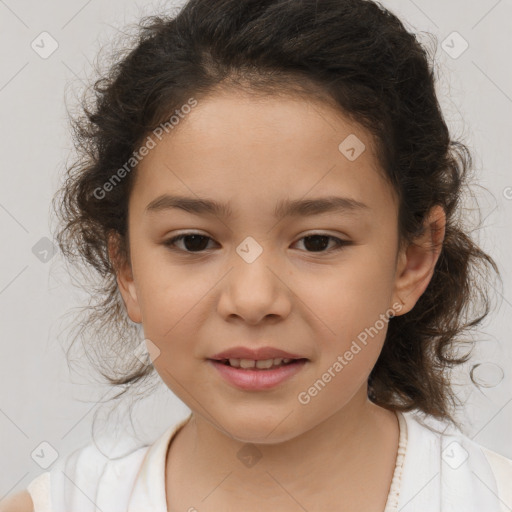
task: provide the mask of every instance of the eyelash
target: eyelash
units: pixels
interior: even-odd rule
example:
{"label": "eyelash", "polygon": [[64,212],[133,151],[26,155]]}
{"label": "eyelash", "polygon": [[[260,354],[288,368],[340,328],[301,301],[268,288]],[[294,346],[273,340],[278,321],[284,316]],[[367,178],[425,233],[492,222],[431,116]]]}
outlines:
{"label": "eyelash", "polygon": [[[352,242],[340,239],[331,235],[320,233],[313,233],[305,236],[298,240],[301,240],[312,237],[322,237],[331,239],[335,241],[336,246],[333,248],[321,251],[305,251],[311,254],[317,254],[328,253],[338,251],[351,244]],[[172,238],[164,242],[164,245],[168,247],[169,249],[187,254],[196,255],[204,253],[208,250],[194,251],[189,251],[177,248],[176,249],[175,243],[189,236],[197,236],[212,240],[212,238],[198,233],[183,233]]]}

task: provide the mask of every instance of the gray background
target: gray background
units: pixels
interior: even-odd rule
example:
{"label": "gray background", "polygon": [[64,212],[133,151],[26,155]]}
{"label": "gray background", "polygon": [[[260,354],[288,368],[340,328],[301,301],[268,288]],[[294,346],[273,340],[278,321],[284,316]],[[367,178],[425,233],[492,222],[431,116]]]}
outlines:
{"label": "gray background", "polygon": [[[23,488],[45,469],[40,465],[53,453],[47,442],[61,456],[90,441],[92,417],[100,401],[113,395],[107,386],[91,383],[87,373],[70,372],[62,347],[70,308],[83,304],[87,297],[72,285],[60,254],[51,255],[49,202],[58,187],[71,146],[64,97],[66,90],[71,109],[73,93],[89,75],[99,49],[111,43],[113,35],[142,16],[179,3],[84,0],[63,1],[0,0],[0,61],[1,155],[0,222],[2,238],[0,285],[1,358],[0,437],[0,498]],[[458,393],[467,404],[462,418],[466,434],[479,443],[512,458],[511,424],[512,416],[512,344],[510,339],[512,306],[510,255],[512,251],[512,125],[512,75],[510,63],[512,4],[511,0],[453,1],[400,0],[383,2],[385,6],[400,16],[410,30],[432,32],[439,40],[437,53],[440,102],[453,134],[463,139],[473,151],[475,166],[479,171],[482,188],[473,189],[482,209],[483,227],[476,234],[484,248],[496,258],[503,276],[503,297],[498,308],[494,309],[481,329],[480,343],[471,363],[481,363],[476,374],[488,386],[481,391],[467,385],[469,365],[461,368]],[[138,441],[149,442],[169,425],[188,415],[188,408],[163,386],[135,408],[133,419]],[[40,34],[46,31],[59,44],[55,52],[43,59],[40,53],[51,49],[51,39]],[[470,46],[459,56],[462,42],[451,35],[456,30]],[[451,48],[452,57],[441,46],[444,39]],[[118,423],[110,417],[109,425]],[[38,44],[38,52],[30,46]]]}

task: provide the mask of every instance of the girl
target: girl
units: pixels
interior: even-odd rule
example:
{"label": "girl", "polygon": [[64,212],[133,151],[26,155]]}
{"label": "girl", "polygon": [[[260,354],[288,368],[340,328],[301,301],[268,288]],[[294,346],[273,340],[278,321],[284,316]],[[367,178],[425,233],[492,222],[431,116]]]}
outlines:
{"label": "girl", "polygon": [[[60,212],[64,223],[56,238],[67,257],[81,256],[105,281],[93,321],[101,323],[102,345],[119,347],[110,382],[117,385],[135,384],[154,371],[191,410],[189,418],[169,428],[153,444],[111,461],[92,444],[77,450],[30,483],[26,492],[4,509],[41,512],[260,511],[264,507],[281,512],[330,510],[503,512],[512,508],[512,461],[481,446],[464,435],[454,419],[457,405],[448,370],[467,361],[470,354],[460,355],[461,334],[481,322],[488,312],[486,281],[477,281],[478,271],[497,271],[496,263],[473,242],[457,214],[472,159],[465,145],[451,138],[436,98],[433,74],[426,51],[396,17],[380,5],[367,0],[190,0],[174,18],[153,17],[144,21],[137,46],[96,83],[94,103],[76,123],[77,143],[82,152],[62,189]],[[142,327],[149,360],[141,356],[137,327]]]}

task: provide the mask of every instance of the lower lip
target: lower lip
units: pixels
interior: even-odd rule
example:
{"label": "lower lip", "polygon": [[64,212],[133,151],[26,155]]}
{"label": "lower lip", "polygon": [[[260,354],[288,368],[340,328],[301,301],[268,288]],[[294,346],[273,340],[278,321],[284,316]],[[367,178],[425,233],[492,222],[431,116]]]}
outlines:
{"label": "lower lip", "polygon": [[209,361],[220,373],[227,381],[241,389],[248,390],[264,390],[272,388],[276,386],[297,373],[303,368],[307,360],[303,359],[295,362],[272,369],[266,370],[257,370],[236,368],[215,360],[210,359]]}

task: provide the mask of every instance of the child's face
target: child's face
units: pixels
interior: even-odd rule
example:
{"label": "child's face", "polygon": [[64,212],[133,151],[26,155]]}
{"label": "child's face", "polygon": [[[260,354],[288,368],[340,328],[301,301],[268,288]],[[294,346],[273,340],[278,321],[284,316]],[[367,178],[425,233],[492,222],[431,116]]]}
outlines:
{"label": "child's face", "polygon": [[[190,113],[141,161],[129,206],[129,225],[133,279],[128,269],[118,281],[131,319],[143,323],[145,336],[161,350],[153,365],[169,388],[197,413],[241,440],[265,439],[267,443],[291,438],[317,425],[345,407],[359,407],[366,403],[366,380],[382,349],[391,308],[400,311],[399,291],[401,258],[397,258],[397,207],[391,187],[379,176],[368,133],[345,120],[328,107],[298,99],[255,98],[236,94],[218,94],[193,106]],[[225,379],[209,359],[219,352],[238,346],[253,348],[268,346],[296,354],[309,360],[291,377],[267,389],[243,389]],[[350,198],[365,204],[365,208],[274,218],[274,209],[283,200],[308,200],[332,196]],[[195,214],[178,208],[149,211],[145,207],[164,194],[199,198],[229,204],[233,216]],[[337,146],[353,133],[366,145],[366,150],[351,162]],[[202,240],[187,239],[176,242],[174,249],[164,244],[174,236],[192,231],[210,237]],[[351,243],[336,250],[336,241],[329,238],[303,239],[314,234],[335,237]]]}

